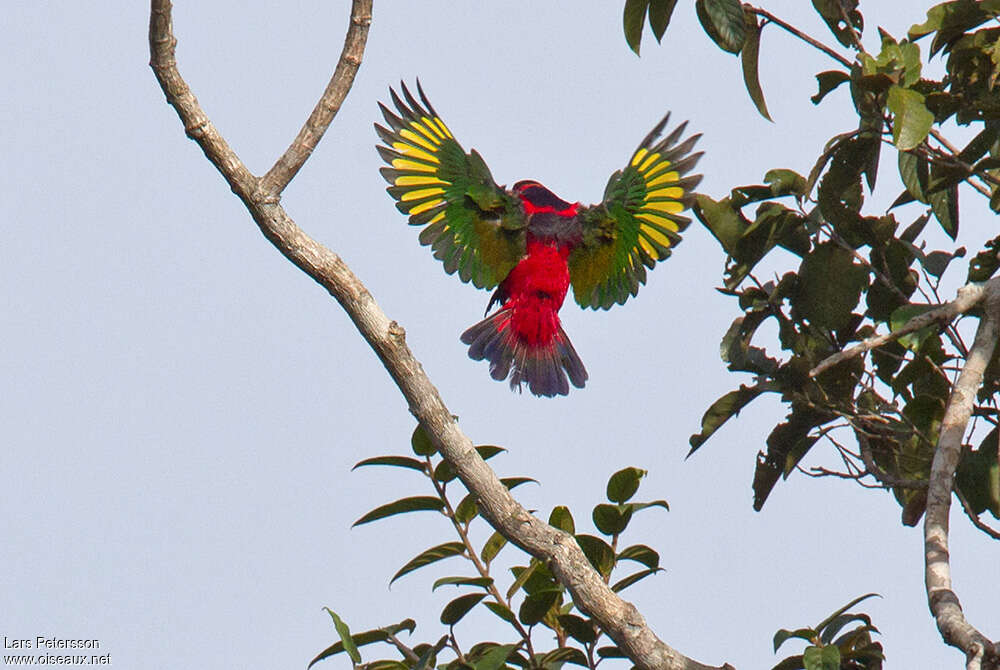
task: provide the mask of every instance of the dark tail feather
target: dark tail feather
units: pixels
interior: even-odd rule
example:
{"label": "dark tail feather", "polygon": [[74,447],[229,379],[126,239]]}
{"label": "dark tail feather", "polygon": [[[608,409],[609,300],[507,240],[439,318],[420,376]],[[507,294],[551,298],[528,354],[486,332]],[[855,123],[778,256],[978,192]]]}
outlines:
{"label": "dark tail feather", "polygon": [[534,395],[550,397],[568,394],[570,381],[576,388],[583,388],[588,377],[584,366],[573,346],[561,326],[552,343],[542,346],[532,346],[518,340],[509,329],[510,310],[502,309],[493,315],[468,328],[461,336],[461,341],[469,346],[469,357],[475,360],[488,360],[490,364],[490,373],[493,379],[501,381],[510,376],[510,387],[521,391],[521,383],[526,384]]}

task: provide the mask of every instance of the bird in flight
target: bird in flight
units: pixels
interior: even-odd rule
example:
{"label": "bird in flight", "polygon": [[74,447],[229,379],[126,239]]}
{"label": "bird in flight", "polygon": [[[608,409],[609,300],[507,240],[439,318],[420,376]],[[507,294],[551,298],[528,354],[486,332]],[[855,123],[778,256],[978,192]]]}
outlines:
{"label": "bird in flight", "polygon": [[581,389],[588,378],[587,370],[563,329],[558,314],[570,286],[577,303],[584,308],[607,309],[636,295],[648,269],[668,257],[691,219],[680,214],[690,207],[701,176],[689,174],[703,153],[691,153],[700,134],[683,138],[686,121],[662,137],[671,115],[667,114],[641,142],[624,168],[612,174],[600,203],[588,206],[562,200],[536,180],[521,180],[509,188],[497,184],[478,151],[465,152],[431,105],[417,81],[418,99],[401,83],[401,96],[389,88],[394,111],[379,103],[387,127],[374,125],[383,144],[376,147],[387,166],[380,169],[390,194],[411,225],[422,226],[418,241],[429,246],[446,271],[482,289],[494,289],[483,319],[460,335],[473,360],[488,360],[491,377],[502,382],[509,377],[512,390],[525,385],[536,396],[567,395],[570,383]]}

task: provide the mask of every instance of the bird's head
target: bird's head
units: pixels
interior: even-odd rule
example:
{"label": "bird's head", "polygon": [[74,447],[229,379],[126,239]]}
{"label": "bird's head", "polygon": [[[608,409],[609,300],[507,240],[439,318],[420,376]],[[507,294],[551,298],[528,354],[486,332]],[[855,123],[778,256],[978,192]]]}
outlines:
{"label": "bird's head", "polygon": [[571,217],[576,215],[579,203],[570,203],[561,199],[540,183],[533,180],[522,180],[514,184],[513,190],[520,198],[527,214],[547,213],[554,213],[560,216]]}

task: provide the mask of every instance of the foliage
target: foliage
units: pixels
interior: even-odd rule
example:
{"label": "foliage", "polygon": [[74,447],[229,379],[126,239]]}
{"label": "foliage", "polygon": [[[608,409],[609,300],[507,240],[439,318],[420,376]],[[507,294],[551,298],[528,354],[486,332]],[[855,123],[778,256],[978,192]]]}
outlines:
{"label": "foliage", "polygon": [[[480,547],[471,540],[473,525],[483,520],[474,497],[463,489],[456,505],[455,487],[462,486],[450,464],[439,458],[426,433],[418,426],[411,437],[411,455],[378,456],[361,461],[354,468],[366,466],[398,467],[421,473],[434,495],[407,497],[382,505],[359,518],[355,526],[395,516],[426,511],[436,512],[447,519],[457,539],[432,546],[405,563],[391,578],[390,583],[421,568],[454,557],[462,557],[469,571],[435,580],[432,590],[453,585],[461,592],[441,610],[440,621],[447,631],[434,641],[406,644],[397,637],[403,631],[413,634],[417,626],[413,618],[353,635],[339,615],[328,608],[338,639],[314,658],[310,665],[345,652],[355,666],[376,670],[393,670],[430,668],[494,670],[513,667],[557,670],[564,662],[594,669],[603,659],[624,657],[617,647],[607,640],[589,617],[579,611],[545,564],[531,557],[525,565],[513,565],[506,576],[496,567],[495,558],[509,545],[499,533],[493,532]],[[622,545],[622,537],[636,513],[653,508],[670,509],[665,500],[633,501],[646,471],[630,466],[612,474],[605,490],[607,501],[596,505],[590,515],[598,535],[579,532],[569,508],[557,505],[549,515],[548,523],[574,537],[590,562],[616,593],[662,570],[659,553],[645,544]],[[476,608],[490,612],[502,626],[511,642],[485,641],[466,648],[458,644],[454,628]],[[363,662],[360,648],[377,643],[392,645],[398,657]],[[532,632],[543,629],[549,632],[543,639],[556,639],[552,649],[538,649]],[[486,460],[505,451],[496,446],[477,446],[477,450]],[[510,489],[533,480],[522,476],[500,480]],[[451,656],[449,660],[438,659],[443,653]]]}
{"label": "foliage", "polygon": [[[700,431],[690,438],[693,453],[721,426],[762,394],[777,394],[789,410],[785,421],[775,426],[758,458],[753,480],[754,508],[760,510],[779,479],[788,477],[818,442],[831,444],[846,467],[840,472],[815,467],[808,474],[841,476],[893,491],[906,525],[916,524],[923,514],[930,467],[946,402],[969,349],[953,323],[937,323],[814,375],[810,372],[824,359],[878,333],[898,330],[907,320],[944,301],[938,293],[947,271],[955,278],[967,248],[960,246],[959,197],[983,197],[994,212],[1000,211],[1000,33],[993,20],[1000,15],[1000,0],[946,2],[929,9],[926,19],[898,38],[879,28],[880,51],[868,53],[862,43],[864,20],[858,1],[814,0],[813,5],[837,42],[831,48],[761,9],[742,4],[743,24],[729,0],[696,0],[698,15],[710,38],[723,50],[742,54],[746,88],[762,114],[767,115],[755,69],[762,29],[773,22],[836,59],[841,67],[816,74],[818,91],[811,101],[818,105],[834,90],[847,83],[855,121],[827,141],[808,174],[782,168],[766,171],[763,183],[736,187],[719,200],[700,194],[694,212],[727,253],[722,292],[736,299],[740,313],[722,339],[721,356],[731,372],[751,374],[751,381],[722,396],[705,411]],[[987,510],[1000,519],[996,428],[975,449],[967,446],[956,482],[956,491],[975,515]],[[866,212],[865,198],[890,171],[878,169],[888,151],[896,165],[901,194],[886,212]],[[995,392],[1000,386],[1000,361],[991,362],[975,413],[981,423],[997,426]],[[972,257],[964,279],[983,282],[997,271],[998,236]],[[972,127],[976,135],[963,146],[955,146],[943,135],[948,121]],[[946,75],[940,82],[924,76],[924,58],[944,57]],[[767,323],[777,326],[777,343],[762,343],[761,327]],[[935,250],[932,220],[953,243]],[[760,266],[781,268],[771,280],[757,275]],[[853,436],[856,449],[841,436]],[[850,59],[836,50],[849,49]]]}
{"label": "foliage", "polygon": [[[809,643],[802,654],[786,657],[771,670],[881,670],[884,657],[881,644],[872,640],[871,633],[878,633],[867,614],[846,612],[853,606],[878,594],[867,594],[853,600],[837,610],[813,627],[790,630],[782,629],[775,634],[773,642],[775,653],[787,641],[794,638],[802,639]],[[855,622],[859,624],[845,633],[840,632]]]}

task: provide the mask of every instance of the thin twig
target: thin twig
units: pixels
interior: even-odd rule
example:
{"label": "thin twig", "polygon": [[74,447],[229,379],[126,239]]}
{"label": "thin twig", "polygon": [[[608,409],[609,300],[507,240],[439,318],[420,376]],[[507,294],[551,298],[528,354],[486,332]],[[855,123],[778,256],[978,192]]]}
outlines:
{"label": "thin twig", "polygon": [[825,53],[849,69],[853,65],[851,61],[827,46],[777,17],[762,9],[744,5],[748,10],[763,18],[768,21],[777,25],[819,50]]}

